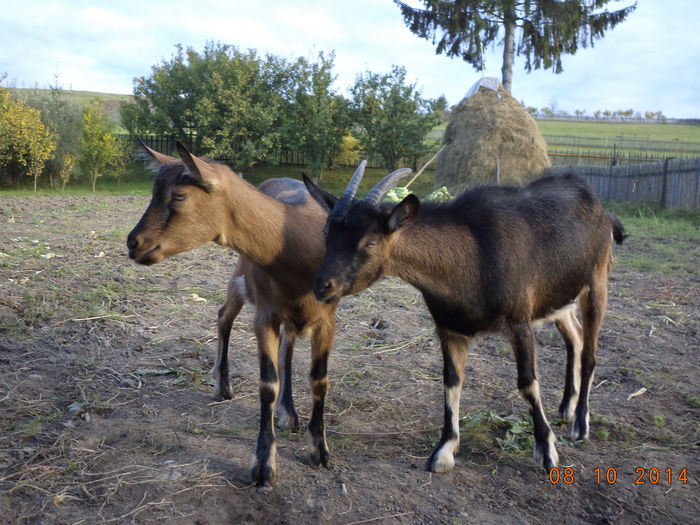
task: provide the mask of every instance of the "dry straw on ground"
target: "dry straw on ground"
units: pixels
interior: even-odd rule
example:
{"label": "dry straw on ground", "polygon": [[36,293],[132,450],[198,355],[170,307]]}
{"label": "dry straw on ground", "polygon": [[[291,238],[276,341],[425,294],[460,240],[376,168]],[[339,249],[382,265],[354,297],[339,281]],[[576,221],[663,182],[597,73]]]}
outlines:
{"label": "dry straw on ground", "polygon": [[438,163],[435,187],[446,186],[453,195],[479,184],[494,183],[523,185],[542,174],[543,170],[550,166],[545,142],[534,119],[517,101],[499,86],[497,91],[482,87],[474,94],[466,97],[454,108],[443,138],[444,150]]}

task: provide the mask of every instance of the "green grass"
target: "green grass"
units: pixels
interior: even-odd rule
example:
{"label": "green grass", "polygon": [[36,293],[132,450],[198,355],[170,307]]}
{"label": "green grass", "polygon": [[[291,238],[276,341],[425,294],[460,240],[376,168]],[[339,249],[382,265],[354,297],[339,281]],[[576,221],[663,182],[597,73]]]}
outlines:
{"label": "green grass", "polygon": [[[120,184],[113,178],[107,176],[99,178],[96,185],[96,195],[138,195],[147,196],[151,194],[153,183],[153,174],[136,165],[131,173],[125,175]],[[301,174],[309,171],[301,166],[257,166],[244,178],[254,186],[267,179],[277,177],[287,177],[301,180]],[[354,167],[340,167],[332,170],[327,169],[323,171],[320,183],[321,187],[336,195],[342,194],[355,169]],[[62,189],[53,189],[43,186],[48,181],[41,181],[37,192],[33,191],[32,180],[28,177],[21,181],[20,189],[0,188],[0,197],[29,196],[49,196],[60,195],[64,193]],[[434,172],[426,171],[412,184],[411,189],[420,197],[431,193],[434,180]],[[358,194],[363,195],[379,180],[388,173],[385,169],[377,168],[368,168]],[[89,181],[79,181],[66,186],[65,194],[78,195],[93,195]]]}
{"label": "green grass", "polygon": [[656,140],[700,142],[700,125],[672,124],[609,122],[574,121],[536,120],[542,135],[564,135],[601,138],[607,137],[611,138],[623,136],[628,137],[648,138]]}
{"label": "green grass", "polygon": [[[544,135],[561,135],[583,137],[606,138],[604,137],[614,138],[619,137],[648,138],[652,140],[667,141],[700,142],[700,125],[682,124],[662,124],[654,122],[608,122],[581,120],[536,120],[540,131]],[[442,123],[431,132],[431,138],[440,139],[448,123]]]}
{"label": "green grass", "polygon": [[628,244],[633,247],[633,252],[628,250],[617,255],[619,265],[638,270],[660,272],[665,274],[684,273],[696,274],[698,261],[700,257],[700,213],[682,210],[663,210],[657,207],[610,204],[606,208],[618,215],[630,236]]}

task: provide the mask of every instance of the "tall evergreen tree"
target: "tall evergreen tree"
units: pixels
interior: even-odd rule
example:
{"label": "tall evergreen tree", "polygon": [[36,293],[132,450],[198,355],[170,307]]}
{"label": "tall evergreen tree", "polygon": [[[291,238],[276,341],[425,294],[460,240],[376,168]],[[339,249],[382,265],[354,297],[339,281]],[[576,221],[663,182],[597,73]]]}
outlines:
{"label": "tall evergreen tree", "polygon": [[[525,69],[529,72],[533,69],[551,69],[556,73],[563,71],[561,57],[565,54],[575,54],[580,47],[593,46],[595,41],[603,37],[606,32],[625,20],[636,7],[636,3],[618,10],[610,11],[604,8],[611,0],[423,0],[426,9],[414,8],[399,0],[394,0],[401,10],[405,22],[412,32],[423,38],[431,39],[436,46],[436,53],[460,57],[478,70],[484,70],[483,48],[503,42],[502,84],[510,94],[512,82],[512,68],[515,54],[526,57]],[[515,45],[519,33],[519,44]]]}

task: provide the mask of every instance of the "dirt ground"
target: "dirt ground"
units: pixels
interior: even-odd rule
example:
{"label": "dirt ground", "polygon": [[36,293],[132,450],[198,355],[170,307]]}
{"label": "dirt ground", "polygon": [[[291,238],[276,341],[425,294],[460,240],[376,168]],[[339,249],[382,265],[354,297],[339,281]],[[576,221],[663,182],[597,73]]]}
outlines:
{"label": "dirt ground", "polygon": [[[696,270],[666,275],[632,270],[623,259],[645,247],[633,237],[616,252],[621,262],[611,276],[608,314],[604,323],[592,397],[591,440],[584,444],[568,441],[568,424],[555,421],[561,472],[556,484],[533,461],[528,409],[517,392],[514,362],[507,341],[497,337],[481,339],[471,349],[462,399],[462,444],[453,472],[442,475],[428,473],[423,466],[442,426],[442,363],[430,317],[414,288],[389,278],[361,294],[343,301],[338,311],[338,334],[329,366],[331,384],[326,416],[332,467],[315,471],[305,464],[305,435],[278,432],[278,480],[274,491],[262,495],[249,485],[249,467],[258,430],[257,361],[250,325],[252,307],[246,306],[235,324],[232,337],[233,401],[213,402],[210,372],[215,356],[215,318],[237,256],[213,244],[147,268],[135,265],[126,258],[125,237],[146,207],[146,197],[68,197],[0,198],[0,523],[62,524],[129,523],[209,524],[254,523],[571,523],[696,523],[700,514],[700,384],[699,335],[700,277]],[[563,386],[565,351],[554,326],[546,325],[537,331],[540,381],[547,413],[554,419]],[[294,397],[303,421],[310,416],[308,341],[301,341],[294,357]]]}

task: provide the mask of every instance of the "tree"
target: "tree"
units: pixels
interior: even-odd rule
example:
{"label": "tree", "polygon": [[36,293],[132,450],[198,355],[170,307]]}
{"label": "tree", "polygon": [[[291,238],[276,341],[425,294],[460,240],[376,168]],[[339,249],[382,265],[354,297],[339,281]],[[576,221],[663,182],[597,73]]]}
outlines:
{"label": "tree", "polygon": [[42,172],[47,161],[53,156],[56,145],[50,130],[42,123],[40,113],[37,109],[27,106],[24,102],[15,100],[9,90],[0,87],[0,166],[14,166],[17,171],[23,171],[34,178],[34,191],[37,191],[37,181]]}
{"label": "tree", "polygon": [[70,180],[73,174],[75,167],[75,157],[70,154],[65,154],[62,159],[61,171],[59,172],[59,176],[62,182],[62,189],[65,193],[65,186]]}
{"label": "tree", "polygon": [[56,142],[56,149],[55,154],[46,164],[45,171],[49,178],[49,184],[53,188],[55,179],[60,178],[63,182],[64,188],[67,181],[62,175],[73,172],[73,165],[65,166],[66,162],[72,162],[80,155],[83,116],[81,107],[77,104],[70,101],[56,79],[55,85],[51,86],[48,94],[42,90],[33,90],[25,92],[27,104],[39,110],[41,115],[41,120],[50,131]]}
{"label": "tree", "polygon": [[[398,0],[394,0],[400,9],[406,24],[414,34],[436,43],[436,53],[460,57],[481,72],[484,68],[483,48],[503,42],[502,83],[507,92],[511,93],[513,60],[516,54],[526,56],[525,70],[529,72],[534,68],[552,69],[556,73],[563,71],[561,57],[565,54],[575,54],[580,47],[593,46],[595,41],[603,37],[606,32],[625,20],[636,7],[636,3],[615,11],[601,10],[611,0],[423,0],[426,9],[413,8]],[[516,33],[519,33],[519,42],[516,48]]]}
{"label": "tree", "polygon": [[431,147],[425,141],[426,134],[440,122],[433,110],[433,101],[423,98],[415,84],[406,84],[406,69],[394,65],[390,74],[378,74],[368,71],[358,76],[354,85],[351,89],[352,96],[350,106],[354,120],[361,128],[358,138],[367,152],[380,155],[386,168],[390,170],[397,169],[400,159],[423,154]]}
{"label": "tree", "polygon": [[298,59],[291,70],[295,81],[291,84],[292,92],[289,97],[288,110],[281,133],[284,145],[290,149],[304,153],[312,175],[318,183],[323,168],[334,156],[338,155],[341,149],[344,135],[348,132],[349,125],[347,102],[344,98],[333,91],[331,87],[335,77],[332,73],[334,54],[327,57],[320,53],[317,61],[313,63],[304,58]]}
{"label": "tree", "polygon": [[178,44],[176,54],[169,61],[153,67],[151,76],[135,79],[134,102],[122,107],[122,119],[125,126],[131,133],[161,133],[187,142],[194,152],[218,158],[225,158],[242,167],[250,167],[279,147],[280,140],[279,133],[283,102],[280,94],[290,80],[287,62],[274,56],[259,57],[253,49],[243,53],[234,46],[208,43],[201,54],[189,47],[185,52]]}
{"label": "tree", "polygon": [[448,102],[445,96],[442,95],[436,99],[433,105],[433,110],[436,115],[439,119],[443,121],[447,121],[449,116],[449,107]]}
{"label": "tree", "polygon": [[82,154],[79,162],[82,170],[90,176],[93,193],[96,188],[96,180],[107,170],[112,170],[116,176],[122,168],[123,151],[119,140],[116,135],[117,127],[115,122],[105,113],[103,104],[97,101],[88,105],[83,114],[82,143]]}

